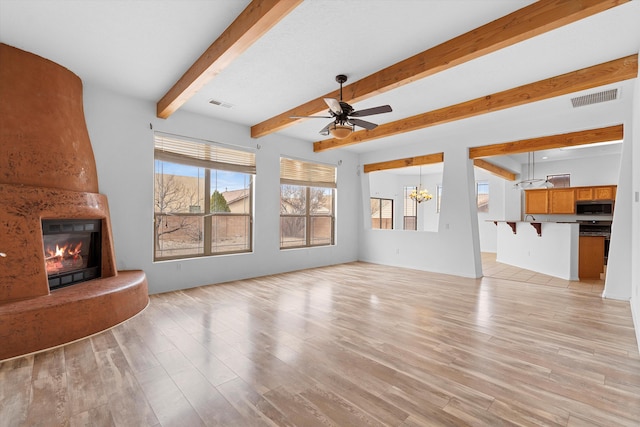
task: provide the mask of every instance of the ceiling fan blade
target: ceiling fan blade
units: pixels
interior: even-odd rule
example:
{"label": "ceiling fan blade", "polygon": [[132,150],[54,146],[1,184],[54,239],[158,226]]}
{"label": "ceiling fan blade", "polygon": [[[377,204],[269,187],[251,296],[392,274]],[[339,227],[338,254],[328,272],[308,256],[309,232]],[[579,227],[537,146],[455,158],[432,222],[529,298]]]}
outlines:
{"label": "ceiling fan blade", "polygon": [[350,116],[359,117],[372,115],[390,112],[392,111],[392,108],[388,105],[383,105],[385,106],[380,106],[362,110],[356,111],[350,114]]}
{"label": "ceiling fan blade", "polygon": [[311,118],[317,118],[330,119],[333,117],[329,116],[290,116],[291,119]]}
{"label": "ceiling fan blade", "polygon": [[329,106],[330,110],[337,115],[343,114],[342,113],[342,108],[339,101],[333,98],[324,98],[325,103]]}
{"label": "ceiling fan blade", "polygon": [[350,123],[364,128],[368,130],[372,130],[378,126],[377,124],[362,120],[349,118],[348,121]]}
{"label": "ceiling fan blade", "polygon": [[322,135],[325,136],[329,135],[329,130],[330,126],[335,122],[330,122],[322,129],[318,132]]}

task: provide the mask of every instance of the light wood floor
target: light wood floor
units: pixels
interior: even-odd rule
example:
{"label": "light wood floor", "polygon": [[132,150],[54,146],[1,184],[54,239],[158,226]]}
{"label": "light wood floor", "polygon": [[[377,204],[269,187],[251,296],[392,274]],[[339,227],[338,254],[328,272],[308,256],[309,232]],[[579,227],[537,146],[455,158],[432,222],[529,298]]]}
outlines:
{"label": "light wood floor", "polygon": [[483,271],[484,277],[489,277],[505,279],[516,281],[555,287],[567,288],[574,289],[586,292],[592,292],[601,295],[604,290],[604,280],[592,279],[577,281],[571,281],[527,270],[496,262],[496,253],[481,253],[482,259]]}
{"label": "light wood floor", "polygon": [[370,425],[415,426],[459,425],[640,426],[640,361],[628,303],[601,299],[595,283],[532,283],[528,273],[500,266],[488,254],[483,261],[488,277],[476,280],[357,262],[151,296],[151,305],[140,315],[104,333],[53,350],[0,363],[0,425],[5,426],[112,426],[189,426],[210,425],[359,426]]}

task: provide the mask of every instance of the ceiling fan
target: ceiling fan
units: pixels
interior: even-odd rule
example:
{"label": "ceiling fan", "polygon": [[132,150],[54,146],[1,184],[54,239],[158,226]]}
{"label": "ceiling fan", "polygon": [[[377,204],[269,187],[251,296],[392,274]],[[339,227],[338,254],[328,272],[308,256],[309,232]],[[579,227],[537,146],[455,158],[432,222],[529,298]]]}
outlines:
{"label": "ceiling fan", "polygon": [[379,125],[353,117],[360,117],[384,113],[391,112],[392,108],[388,105],[386,105],[355,111],[352,106],[342,100],[342,86],[347,80],[347,76],[341,74],[336,76],[336,80],[340,85],[340,100],[333,98],[324,98],[325,103],[329,106],[329,116],[293,116],[290,118],[332,118],[335,120],[320,130],[320,134],[326,136],[330,134],[334,137],[340,139],[346,138],[354,131],[354,127],[358,126],[371,131]]}

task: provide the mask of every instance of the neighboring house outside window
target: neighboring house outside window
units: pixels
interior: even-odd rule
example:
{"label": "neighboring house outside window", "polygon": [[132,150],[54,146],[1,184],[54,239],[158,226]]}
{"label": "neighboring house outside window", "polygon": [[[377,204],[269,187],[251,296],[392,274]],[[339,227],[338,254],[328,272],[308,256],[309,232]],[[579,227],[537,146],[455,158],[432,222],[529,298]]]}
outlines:
{"label": "neighboring house outside window", "polygon": [[418,188],[414,186],[409,186],[403,188],[403,204],[404,208],[403,223],[403,230],[417,230],[417,204],[416,200],[411,199],[410,194]]}
{"label": "neighboring house outside window", "polygon": [[280,158],[281,189],[280,202],[280,248],[285,249],[315,246],[333,245],[335,240],[335,205],[336,183],[336,167],[287,158]]}
{"label": "neighboring house outside window", "polygon": [[372,229],[393,229],[393,199],[374,198],[370,198],[371,216],[371,223]]}
{"label": "neighboring house outside window", "polygon": [[252,252],[252,216],[253,180],[255,173],[255,153],[219,144],[155,132],[154,137],[155,168],[154,191],[154,257],[155,261],[235,253]]}
{"label": "neighboring house outside window", "polygon": [[477,212],[485,212],[485,213],[489,212],[489,183],[486,181],[476,181],[476,194],[477,208]]}

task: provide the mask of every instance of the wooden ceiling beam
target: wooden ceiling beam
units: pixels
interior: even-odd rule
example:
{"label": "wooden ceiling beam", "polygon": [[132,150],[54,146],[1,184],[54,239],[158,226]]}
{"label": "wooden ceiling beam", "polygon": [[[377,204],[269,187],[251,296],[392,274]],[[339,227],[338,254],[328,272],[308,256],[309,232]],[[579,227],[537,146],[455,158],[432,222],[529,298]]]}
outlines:
{"label": "wooden ceiling beam", "polygon": [[469,159],[477,159],[492,156],[497,156],[524,153],[535,151],[560,148],[594,143],[620,140],[624,137],[623,124],[602,128],[592,129],[561,134],[541,137],[509,142],[469,148]]}
{"label": "wooden ceiling beam", "polygon": [[304,0],[253,0],[234,21],[218,38],[196,61],[163,97],[157,104],[157,117],[166,119],[218,74],[270,29]]}
{"label": "wooden ceiling beam", "polygon": [[511,181],[515,181],[516,177],[516,174],[510,171],[495,164],[482,159],[474,159],[473,162],[474,166],[478,167],[487,171],[497,176],[505,179]]}
{"label": "wooden ceiling beam", "polygon": [[497,93],[417,115],[404,119],[380,125],[376,129],[353,132],[349,137],[342,139],[333,138],[314,142],[314,151],[317,152],[351,145],[450,122],[518,106],[626,80],[636,78],[638,74],[638,55],[636,54],[593,66]]}
{"label": "wooden ceiling beam", "polygon": [[364,172],[367,173],[377,171],[402,168],[416,166],[439,163],[444,162],[444,153],[436,153],[425,155],[407,158],[393,160],[376,163],[366,164],[364,166]]}
{"label": "wooden ceiling beam", "polygon": [[[540,0],[530,5],[397,63],[344,87],[343,92],[345,102],[355,103],[394,89],[504,48],[611,8],[629,0]],[[251,136],[257,138],[278,131],[304,119],[291,119],[291,116],[308,116],[326,112],[327,107],[322,98],[338,98],[338,89],[264,121],[251,127]]]}

